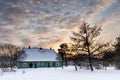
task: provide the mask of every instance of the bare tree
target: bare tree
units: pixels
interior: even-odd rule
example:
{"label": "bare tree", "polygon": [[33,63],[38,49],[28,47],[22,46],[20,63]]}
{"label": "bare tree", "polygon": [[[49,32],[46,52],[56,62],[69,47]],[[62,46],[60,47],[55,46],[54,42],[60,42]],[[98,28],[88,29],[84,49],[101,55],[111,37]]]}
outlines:
{"label": "bare tree", "polygon": [[11,70],[13,70],[13,68],[16,64],[17,60],[17,55],[20,54],[21,50],[20,48],[14,45],[10,44],[2,44],[1,46],[0,44],[0,49],[1,57],[0,55],[1,62],[0,63],[1,63],[3,68],[7,67],[11,67]]}
{"label": "bare tree", "polygon": [[98,53],[102,48],[107,46],[108,44],[109,43],[104,44],[97,41],[98,38],[96,38],[100,35],[101,27],[102,26],[96,26],[96,25],[92,27],[89,26],[91,25],[85,22],[84,22],[80,25],[79,32],[71,32],[73,33],[73,37],[72,35],[71,40],[75,42],[74,45],[75,45],[77,50],[77,54],[78,54],[78,50],[81,51],[83,52],[81,53],[87,53],[88,54],[88,58],[89,64],[91,71],[93,71],[92,59],[92,55],[95,53]]}

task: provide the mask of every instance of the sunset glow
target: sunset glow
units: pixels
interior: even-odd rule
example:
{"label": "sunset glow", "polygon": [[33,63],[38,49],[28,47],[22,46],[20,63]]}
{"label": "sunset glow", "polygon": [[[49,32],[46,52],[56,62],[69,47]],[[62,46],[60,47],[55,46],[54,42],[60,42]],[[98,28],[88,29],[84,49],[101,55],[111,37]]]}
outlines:
{"label": "sunset glow", "polygon": [[103,30],[101,34],[101,37],[103,41],[113,41],[117,35],[118,36],[120,33],[120,0],[0,0],[0,42],[3,43],[9,43],[14,44],[20,46],[30,46],[28,45],[35,47],[43,47],[47,48],[51,47],[55,49],[57,49],[61,43],[69,43],[70,39],[71,31],[77,31],[77,28],[79,28],[81,21],[84,20],[88,21],[89,23],[95,25],[93,24],[102,25]]}

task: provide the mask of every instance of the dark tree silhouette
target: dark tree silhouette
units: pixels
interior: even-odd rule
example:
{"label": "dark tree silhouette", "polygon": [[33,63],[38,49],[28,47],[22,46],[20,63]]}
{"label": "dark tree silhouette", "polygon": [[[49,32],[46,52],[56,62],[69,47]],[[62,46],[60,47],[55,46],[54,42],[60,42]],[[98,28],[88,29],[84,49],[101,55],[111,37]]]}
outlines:
{"label": "dark tree silhouette", "polygon": [[91,25],[85,22],[84,22],[80,25],[79,32],[71,32],[73,33],[73,37],[72,35],[71,40],[75,42],[74,44],[76,47],[77,52],[78,54],[78,50],[88,54],[88,58],[89,64],[91,71],[93,71],[92,60],[92,56],[94,53],[98,53],[102,48],[107,46],[109,44],[107,43],[105,44],[98,42],[97,41],[98,38],[96,38],[100,35],[101,27],[102,26],[96,26],[96,25],[92,27],[89,26]]}
{"label": "dark tree silhouette", "polygon": [[120,69],[120,34],[117,38],[116,36],[116,41],[114,45],[115,51],[114,50],[115,56],[114,61],[115,59],[115,65],[117,69]]}
{"label": "dark tree silhouette", "polygon": [[68,47],[67,43],[63,43],[61,44],[60,45],[60,49],[58,49],[58,52],[61,56],[64,63],[65,61],[65,66],[67,66],[67,55],[66,57],[67,53]]}
{"label": "dark tree silhouette", "polygon": [[103,55],[103,68],[104,66],[106,71],[107,69],[107,68],[110,64],[113,65],[114,61],[115,53],[112,51],[105,51]]}

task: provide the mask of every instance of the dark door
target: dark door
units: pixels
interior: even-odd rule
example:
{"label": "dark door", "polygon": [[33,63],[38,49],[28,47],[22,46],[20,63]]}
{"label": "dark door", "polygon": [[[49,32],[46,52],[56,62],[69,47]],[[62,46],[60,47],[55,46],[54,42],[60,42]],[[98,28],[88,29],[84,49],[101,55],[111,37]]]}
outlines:
{"label": "dark door", "polygon": [[31,62],[29,65],[29,68],[32,68],[33,66],[33,64]]}
{"label": "dark door", "polygon": [[50,67],[50,63],[48,63],[48,67]]}
{"label": "dark door", "polygon": [[53,62],[53,67],[55,67],[55,62]]}

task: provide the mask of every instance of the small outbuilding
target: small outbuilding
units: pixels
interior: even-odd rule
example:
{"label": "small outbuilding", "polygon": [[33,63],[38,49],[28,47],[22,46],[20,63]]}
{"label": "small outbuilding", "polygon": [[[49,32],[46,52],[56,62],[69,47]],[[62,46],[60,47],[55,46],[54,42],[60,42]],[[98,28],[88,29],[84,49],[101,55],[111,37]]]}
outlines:
{"label": "small outbuilding", "polygon": [[18,68],[36,68],[43,67],[41,68],[46,67],[62,67],[62,62],[61,57],[53,50],[55,49],[49,49],[35,48],[24,48],[23,51],[26,56],[23,60],[22,58],[18,60]]}

